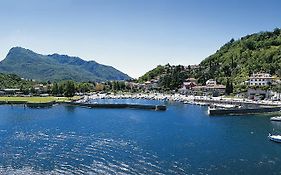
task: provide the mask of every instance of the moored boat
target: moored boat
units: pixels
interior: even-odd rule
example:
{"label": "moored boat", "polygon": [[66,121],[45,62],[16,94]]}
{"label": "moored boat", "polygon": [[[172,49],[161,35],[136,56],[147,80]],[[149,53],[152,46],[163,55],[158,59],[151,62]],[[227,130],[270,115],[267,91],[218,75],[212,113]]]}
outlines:
{"label": "moored boat", "polygon": [[269,134],[269,136],[268,136],[270,140],[276,142],[281,143],[281,135],[275,135]]}
{"label": "moored boat", "polygon": [[277,116],[279,117],[271,117],[270,120],[273,121],[280,121],[281,123],[281,116]]}

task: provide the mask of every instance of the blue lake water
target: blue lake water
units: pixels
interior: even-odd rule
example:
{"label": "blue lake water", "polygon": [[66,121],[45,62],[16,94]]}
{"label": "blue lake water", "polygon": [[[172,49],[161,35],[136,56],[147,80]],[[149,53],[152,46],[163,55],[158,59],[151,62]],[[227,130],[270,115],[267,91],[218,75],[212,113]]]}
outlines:
{"label": "blue lake water", "polygon": [[[0,106],[0,174],[281,174],[281,145],[268,140],[267,136],[269,132],[281,133],[281,124],[269,122],[269,116],[260,115],[208,117],[206,107],[174,103],[170,103],[166,112],[147,110],[119,109],[92,109],[59,105],[51,108],[43,109],[34,109],[5,105]],[[152,101],[141,101],[137,103],[162,104],[164,102]],[[130,104],[137,101],[125,101]]]}

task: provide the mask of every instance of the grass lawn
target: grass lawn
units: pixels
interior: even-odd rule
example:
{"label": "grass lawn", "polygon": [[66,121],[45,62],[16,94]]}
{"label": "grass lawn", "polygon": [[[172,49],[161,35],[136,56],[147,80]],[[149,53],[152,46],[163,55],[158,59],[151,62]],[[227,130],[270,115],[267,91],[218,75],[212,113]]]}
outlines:
{"label": "grass lawn", "polygon": [[79,97],[77,96],[69,98],[67,97],[56,97],[50,96],[48,97],[0,97],[0,101],[18,101],[23,102],[21,101],[26,101],[30,103],[43,103],[55,101],[56,102],[65,102],[77,99],[79,99]]}

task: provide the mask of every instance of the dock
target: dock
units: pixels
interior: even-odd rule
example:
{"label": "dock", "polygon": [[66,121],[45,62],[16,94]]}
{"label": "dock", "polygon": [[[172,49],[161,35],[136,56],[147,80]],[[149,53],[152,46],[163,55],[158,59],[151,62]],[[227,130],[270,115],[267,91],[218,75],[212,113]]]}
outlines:
{"label": "dock", "polygon": [[208,113],[210,116],[213,115],[234,115],[251,114],[267,113],[272,112],[279,112],[281,109],[281,107],[279,106],[261,106],[257,108],[227,108],[223,109],[219,108],[208,108]]}
{"label": "dock", "polygon": [[72,102],[68,102],[64,104],[66,104],[75,106],[79,106],[91,108],[111,108],[120,109],[124,108],[135,109],[154,110],[159,111],[165,111],[167,109],[166,105],[153,105],[135,104],[100,104],[82,103]]}

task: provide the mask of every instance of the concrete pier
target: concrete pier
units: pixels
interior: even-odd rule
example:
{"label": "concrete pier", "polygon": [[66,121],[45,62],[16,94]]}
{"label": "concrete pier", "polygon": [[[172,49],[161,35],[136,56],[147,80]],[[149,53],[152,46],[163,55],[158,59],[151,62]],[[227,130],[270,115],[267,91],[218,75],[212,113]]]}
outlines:
{"label": "concrete pier", "polygon": [[92,108],[127,108],[138,109],[153,110],[160,111],[164,111],[168,108],[164,105],[151,105],[135,104],[95,104],[81,103],[69,102],[65,104],[67,104],[76,106],[80,106]]}
{"label": "concrete pier", "polygon": [[279,112],[281,109],[281,107],[275,106],[270,106],[262,107],[263,106],[256,108],[237,108],[225,109],[209,108],[208,110],[208,114],[211,115],[228,115],[233,114],[231,115],[253,114],[263,113],[274,112]]}

